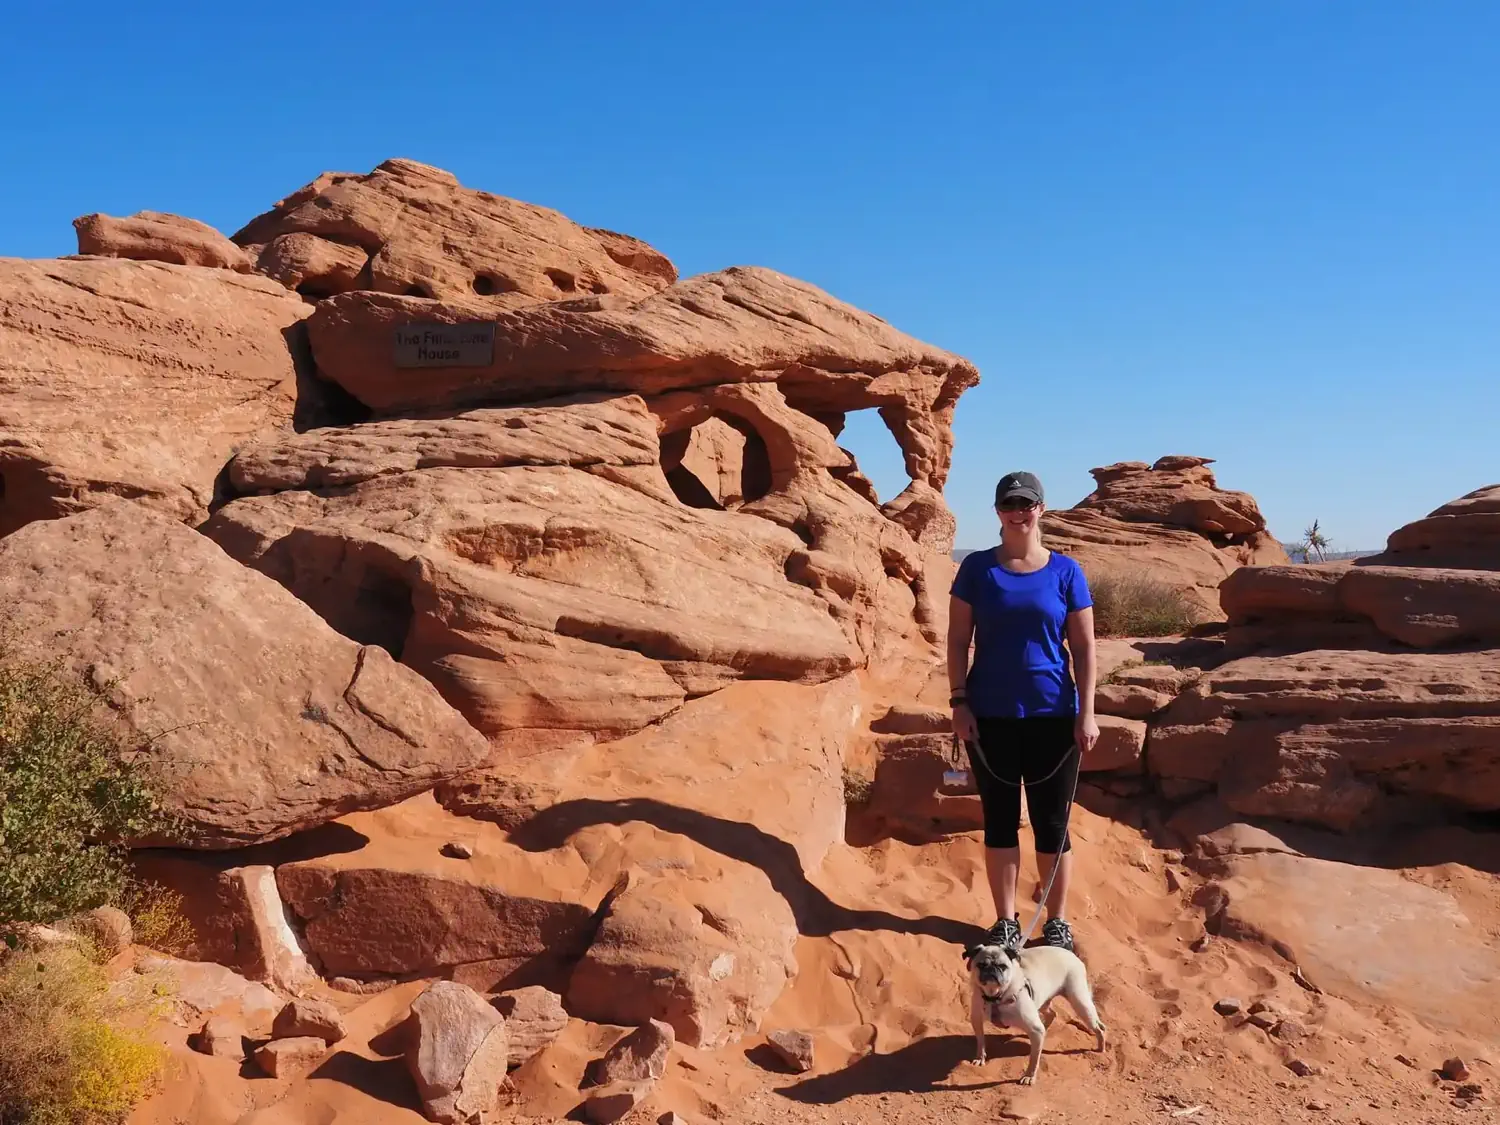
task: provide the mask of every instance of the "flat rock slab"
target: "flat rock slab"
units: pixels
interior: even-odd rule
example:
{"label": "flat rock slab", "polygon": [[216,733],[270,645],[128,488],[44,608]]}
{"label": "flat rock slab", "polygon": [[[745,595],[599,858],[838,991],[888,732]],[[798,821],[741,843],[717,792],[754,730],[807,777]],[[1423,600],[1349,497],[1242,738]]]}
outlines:
{"label": "flat rock slab", "polygon": [[1500,953],[1486,933],[1469,919],[1450,895],[1407,879],[1397,872],[1270,852],[1229,858],[1230,877],[1222,883],[1230,898],[1225,923],[1287,944],[1311,983],[1343,999],[1372,1001],[1404,1009],[1431,1023],[1485,1038],[1500,1035],[1500,1015],[1493,1001],[1494,982],[1500,979]]}

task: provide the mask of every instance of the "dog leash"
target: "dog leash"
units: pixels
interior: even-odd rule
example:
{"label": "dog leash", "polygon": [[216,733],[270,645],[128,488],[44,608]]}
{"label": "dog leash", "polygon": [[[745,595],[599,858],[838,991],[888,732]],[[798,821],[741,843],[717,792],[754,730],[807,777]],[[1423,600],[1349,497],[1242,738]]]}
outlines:
{"label": "dog leash", "polygon": [[[990,776],[1001,783],[1014,788],[1022,788],[1025,778],[1013,783],[996,773],[990,766],[977,741],[970,743],[964,741],[954,731],[952,743],[952,753],[955,764],[960,761],[959,752],[961,748],[966,751],[971,763],[976,759]],[[1063,840],[1064,848],[1070,843],[1070,829],[1071,811],[1076,798],[1082,761],[1081,752],[1076,741],[1062,757],[1058,765],[1044,777],[1034,780],[1039,783],[1049,780],[1066,765],[1068,759],[1075,751],[1079,752],[1079,768],[1075,773],[1067,806],[1068,821],[1065,825]],[[1021,939],[1022,948],[1034,936],[1060,867],[1063,853],[1059,852],[1046,881],[1044,888],[1030,926]]]}

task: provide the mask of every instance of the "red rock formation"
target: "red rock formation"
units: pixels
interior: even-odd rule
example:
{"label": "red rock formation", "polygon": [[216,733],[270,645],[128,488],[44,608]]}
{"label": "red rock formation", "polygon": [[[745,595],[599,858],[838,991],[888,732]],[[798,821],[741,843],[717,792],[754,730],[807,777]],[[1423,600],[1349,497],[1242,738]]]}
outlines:
{"label": "red rock formation", "polygon": [[348,641],[272,580],[239,565],[198,533],[134,504],[120,502],[65,519],[35,523],[0,540],[0,616],[27,651],[60,660],[65,668],[103,688],[126,733],[141,741],[159,771],[165,802],[193,831],[186,843],[201,848],[233,847],[272,840],[358,809],[388,805],[480,764],[487,746],[423,678],[395,662],[382,650]]}
{"label": "red rock formation", "polygon": [[1500,536],[1496,536],[1495,488],[1477,491],[1392,534],[1387,553],[1351,563],[1243,568],[1226,579],[1221,590],[1232,654],[1252,652],[1214,668],[1167,709],[1151,736],[1149,768],[1161,777],[1213,784],[1225,805],[1239,813],[1315,823],[1343,830],[1442,814],[1443,809],[1500,810]]}
{"label": "red rock formation", "polygon": [[297,395],[297,372],[287,336],[309,308],[266,279],[221,270],[109,260],[0,261],[0,536],[36,519],[56,518],[125,496],[184,521],[201,521],[214,497],[216,478],[237,447],[256,435],[291,427]]}
{"label": "red rock formation", "polygon": [[125,219],[96,213],[74,219],[80,255],[109,257],[228,269],[244,273],[250,272],[250,261],[245,252],[211,226],[193,219],[165,213],[143,211]]}
{"label": "red rock formation", "polygon": [[1208,458],[1168,455],[1150,466],[1143,462],[1124,462],[1092,470],[1097,489],[1072,509],[1048,511],[1043,517],[1043,532],[1050,546],[1078,559],[1089,573],[1143,572],[1184,589],[1197,604],[1205,620],[1222,618],[1217,591],[1222,580],[1239,568],[1288,562],[1285,551],[1268,531],[1254,499],[1244,492],[1224,491],[1217,486]]}
{"label": "red rock formation", "polygon": [[[634,300],[676,281],[676,270],[664,256],[638,240],[611,232],[581,227],[555,211],[463,187],[451,173],[410,160],[391,159],[366,176],[327,172],[239,230],[232,241],[255,252],[262,270],[313,297],[359,289],[449,299],[483,297],[491,311],[597,294],[615,294]],[[289,235],[306,236],[292,247],[278,241]],[[308,237],[330,245],[319,249]]]}

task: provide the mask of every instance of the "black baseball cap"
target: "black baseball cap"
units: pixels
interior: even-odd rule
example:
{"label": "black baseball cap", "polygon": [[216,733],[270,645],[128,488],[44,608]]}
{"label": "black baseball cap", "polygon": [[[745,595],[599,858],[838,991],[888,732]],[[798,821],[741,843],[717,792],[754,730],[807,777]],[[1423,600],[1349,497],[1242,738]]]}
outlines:
{"label": "black baseball cap", "polygon": [[1034,503],[1042,503],[1044,499],[1043,489],[1038,477],[1028,472],[1014,472],[1006,475],[997,483],[995,494],[995,506],[1000,506],[1005,500],[1017,498],[1028,500]]}

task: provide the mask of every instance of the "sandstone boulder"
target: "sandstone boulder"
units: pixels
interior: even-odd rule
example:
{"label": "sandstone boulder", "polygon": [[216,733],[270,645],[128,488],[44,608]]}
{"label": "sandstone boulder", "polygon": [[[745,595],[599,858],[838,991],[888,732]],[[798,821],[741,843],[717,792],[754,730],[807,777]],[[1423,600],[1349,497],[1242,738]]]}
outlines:
{"label": "sandstone boulder", "polygon": [[249,1035],[266,1033],[283,1003],[274,993],[258,983],[249,981],[226,967],[210,962],[196,962],[149,954],[138,958],[135,967],[138,973],[157,975],[165,981],[173,1003],[175,1020],[183,1027],[201,1026],[207,1016],[235,1012]]}
{"label": "sandstone boulder", "polygon": [[74,220],[80,255],[108,257],[227,269],[245,273],[250,271],[250,262],[244,251],[208,224],[178,215],[143,210],[127,218],[119,218],[97,213],[86,215]]}
{"label": "sandstone boulder", "polygon": [[659,1020],[650,1020],[615,1042],[604,1055],[590,1063],[585,1072],[585,1082],[589,1085],[603,1086],[618,1082],[658,1081],[664,1074],[670,1053],[675,1045],[676,1039],[673,1027]]}
{"label": "sandstone boulder", "polygon": [[443,1125],[467,1125],[479,1121],[495,1109],[501,1086],[507,1076],[508,1042],[505,1020],[473,990],[455,982],[441,981],[432,984],[413,1002],[408,1022],[407,1065],[416,1083],[426,1117]]}
{"label": "sandstone boulder", "polygon": [[300,232],[278,235],[257,251],[256,270],[307,298],[315,300],[359,287],[369,258],[364,250]]}
{"label": "sandstone boulder", "polygon": [[611,1125],[628,1115],[648,1099],[654,1090],[655,1082],[615,1082],[593,1091],[583,1105],[585,1117],[595,1125]]}
{"label": "sandstone boulder", "polygon": [[495,998],[494,1005],[505,1019],[509,1037],[511,1069],[519,1066],[554,1042],[567,1026],[569,1019],[560,995],[542,986],[536,985],[504,992]]}
{"label": "sandstone boulder", "polygon": [[327,1052],[327,1046],[323,1039],[315,1037],[279,1038],[261,1046],[255,1051],[254,1058],[265,1074],[272,1078],[286,1080],[304,1077],[315,1070]]}
{"label": "sandstone boulder", "polygon": [[199,1052],[214,1057],[243,1061],[245,1057],[245,1030],[242,1022],[237,1018],[226,1015],[213,1015],[207,1019],[197,1033],[190,1038],[190,1045]]}
{"label": "sandstone boulder", "polygon": [[1223,802],[1236,813],[1305,822],[1343,830],[1454,809],[1500,810],[1500,650],[1449,653],[1345,649],[1264,654],[1232,660],[1206,673],[1161,714],[1151,732],[1150,772],[1161,777],[1214,783]]}
{"label": "sandstone boulder", "polygon": [[203,848],[231,847],[274,839],[356,809],[389,804],[475,766],[488,751],[484,742],[425,681],[380,650],[343,639],[280,586],[237,564],[205,537],[135,505],[120,504],[29,526],[0,541],[0,605],[8,625],[27,647],[59,658],[70,671],[109,691],[108,702],[129,737],[145,740],[168,806],[188,825],[188,844]]}
{"label": "sandstone boulder", "polygon": [[1042,518],[1046,544],[1078,560],[1089,575],[1141,573],[1182,589],[1204,620],[1222,619],[1217,591],[1222,580],[1242,566],[1287,563],[1285,551],[1266,530],[1263,516],[1249,494],[1219,489],[1206,457],[1163,457],[1154,464],[1126,462],[1091,470],[1098,487],[1072,509],[1047,511]]}
{"label": "sandstone boulder", "polygon": [[630,870],[624,889],[609,900],[596,938],[572,974],[567,996],[571,1012],[600,1023],[639,1025],[655,1019],[671,1026],[678,1041],[710,1050],[758,1028],[760,1020],[796,971],[794,949],[798,927],[789,907],[760,870],[697,851],[699,858],[691,867],[643,866]]}
{"label": "sandstone boulder", "polygon": [[[319,297],[358,288],[433,298],[482,297],[492,311],[604,293],[636,299],[676,281],[676,270],[664,256],[639,240],[612,232],[581,227],[555,211],[463,187],[452,174],[414,161],[392,158],[367,175],[326,173],[249,223],[232,237],[241,246],[275,246],[284,236],[301,235],[360,252],[362,270],[345,281],[324,270],[315,278]],[[306,259],[333,256],[335,249],[317,253],[304,246],[295,252]],[[278,250],[272,261],[284,260],[290,255]]]}
{"label": "sandstone boulder", "polygon": [[292,425],[298,378],[287,339],[309,307],[265,278],[155,263],[101,260],[24,261],[0,258],[0,536],[34,520],[56,518],[125,497],[187,522],[202,520],[215,496],[216,479],[237,446],[260,434]]}
{"label": "sandstone boulder", "polygon": [[337,1008],[327,1001],[307,998],[298,998],[287,1003],[273,1021],[272,1036],[278,1039],[313,1037],[331,1045],[343,1039],[346,1034],[343,1019]]}

